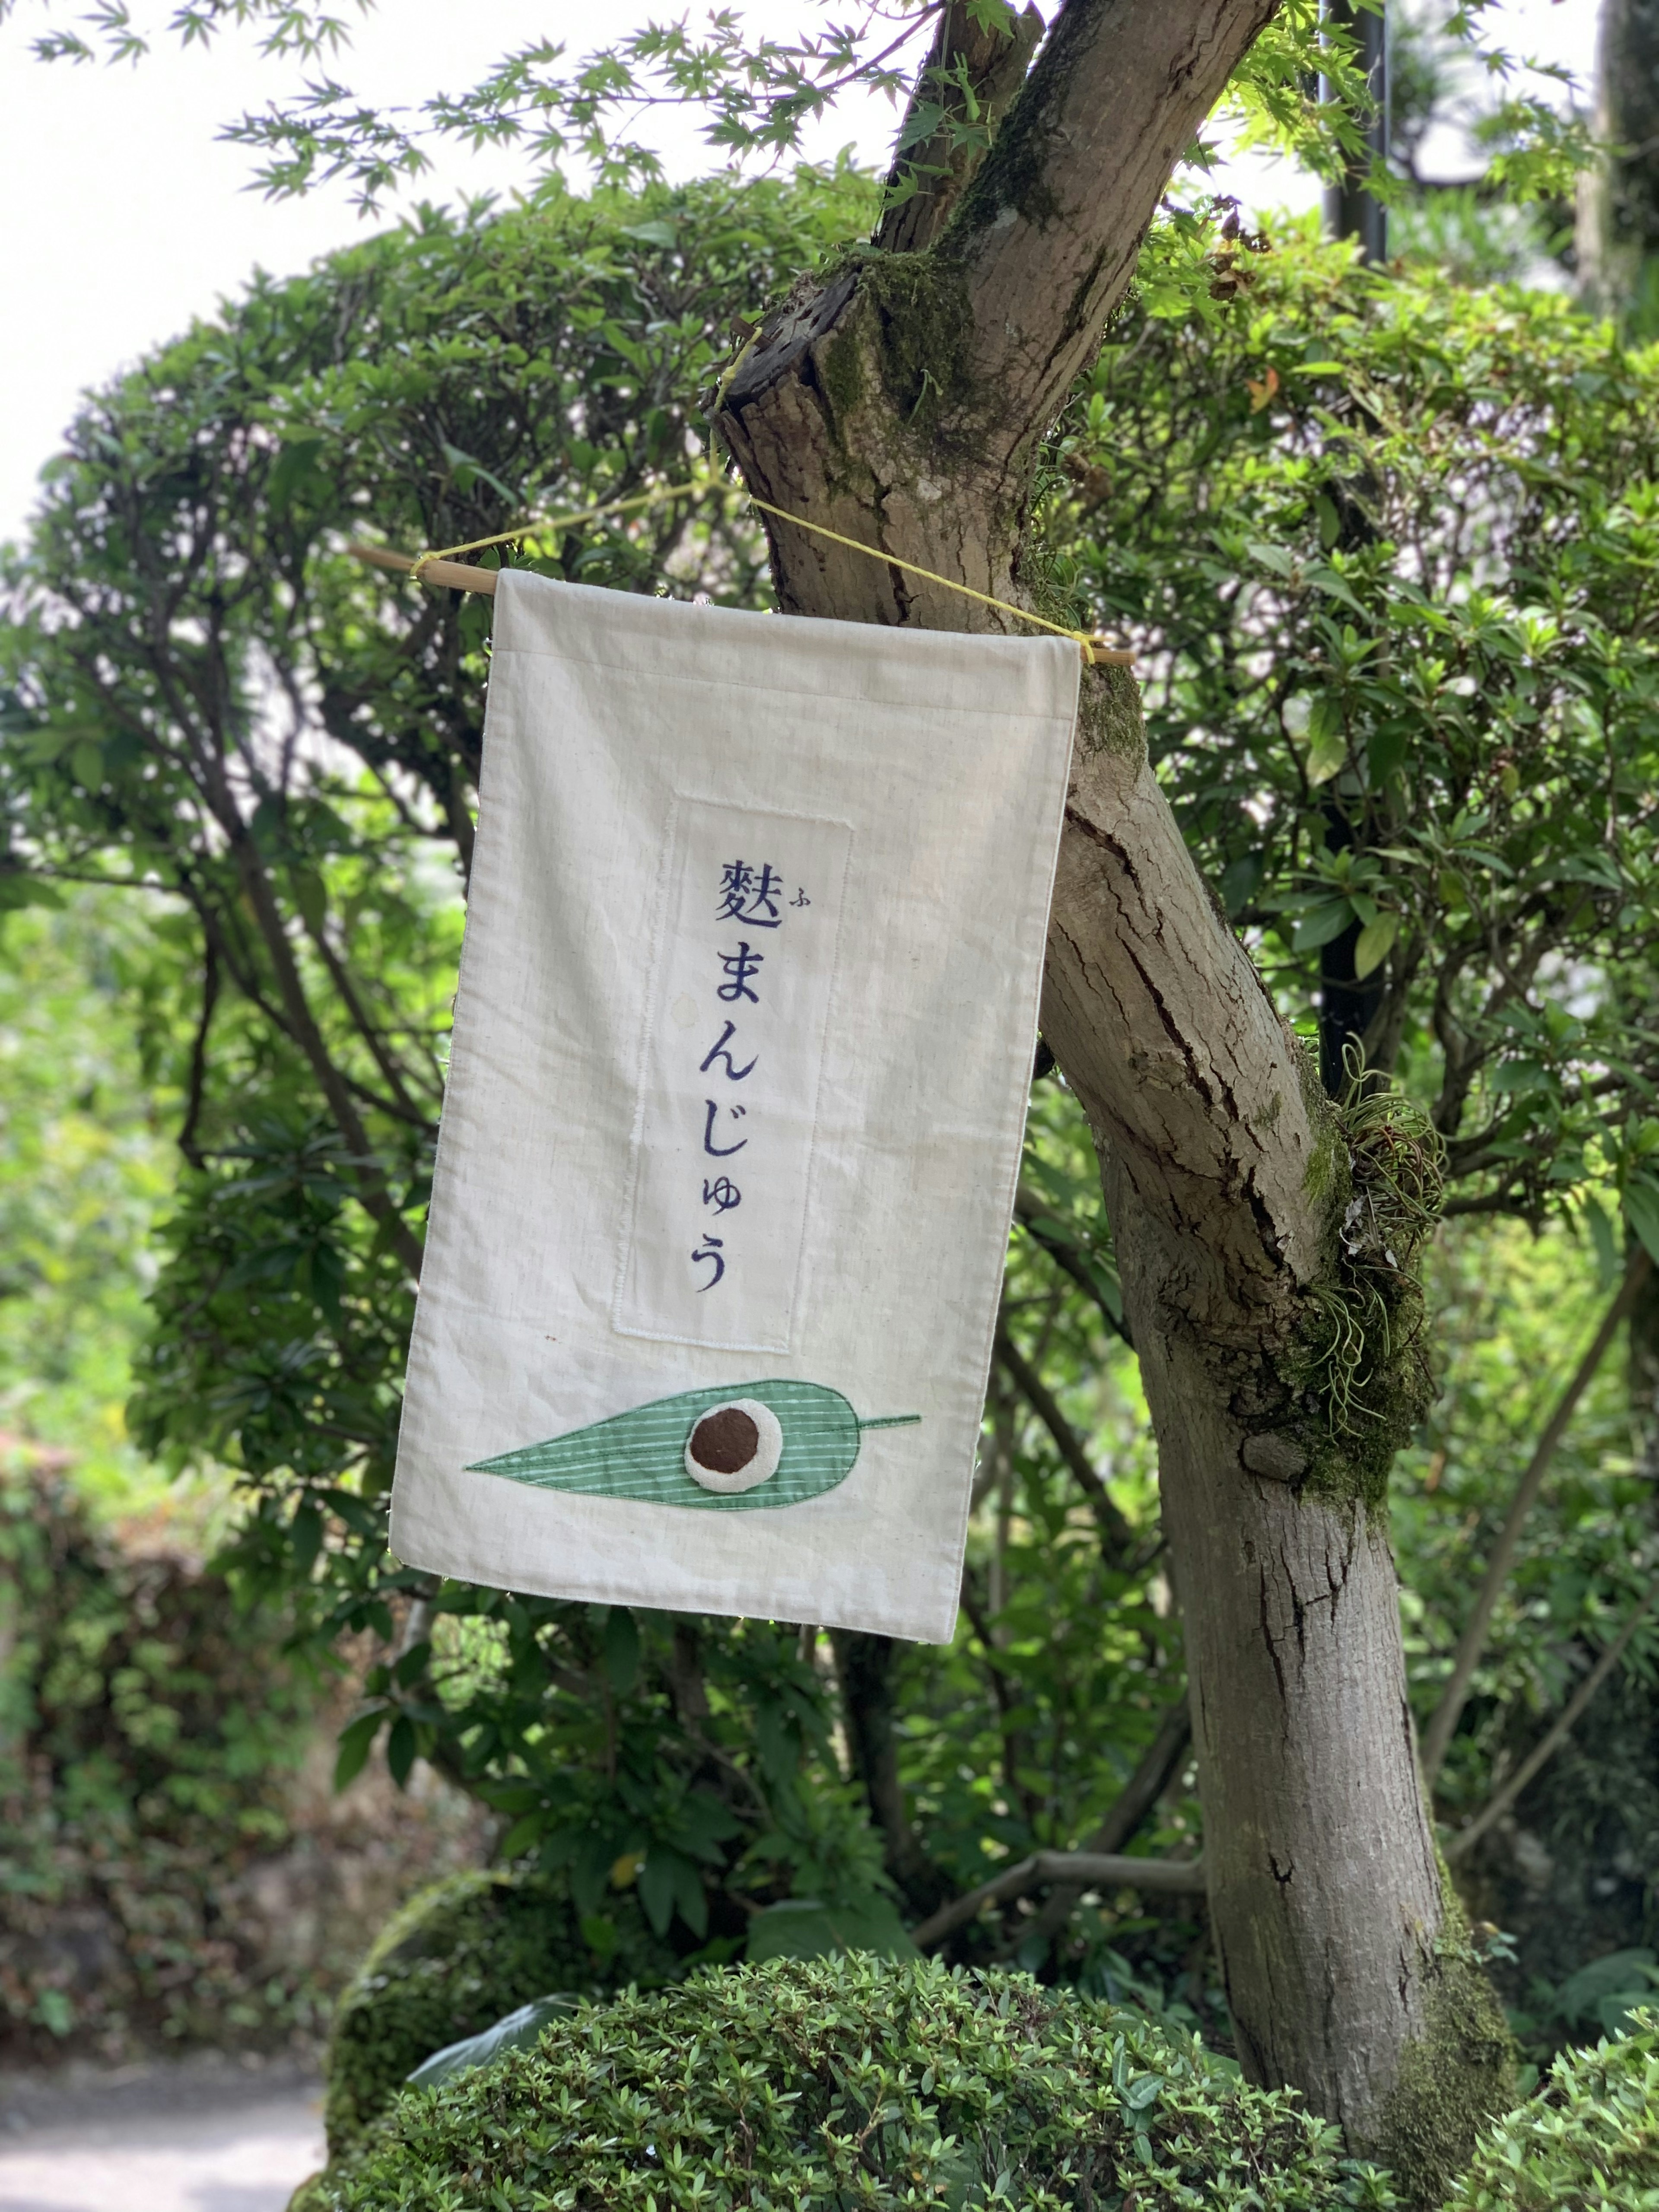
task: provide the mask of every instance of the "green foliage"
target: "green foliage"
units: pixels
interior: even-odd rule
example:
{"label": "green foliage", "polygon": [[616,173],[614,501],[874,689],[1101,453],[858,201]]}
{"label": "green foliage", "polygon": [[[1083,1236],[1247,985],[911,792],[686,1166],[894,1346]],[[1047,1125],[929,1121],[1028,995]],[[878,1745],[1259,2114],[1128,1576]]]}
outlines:
{"label": "green foliage", "polygon": [[281,1623],[268,1612],[240,1612],[222,1577],[170,1557],[128,1560],[94,1531],[60,1471],[15,1444],[0,1451],[0,2035],[18,2055],[39,2058],[67,2038],[117,2046],[131,2036],[257,2041],[307,2017],[312,1994],[295,1978],[250,1987],[250,1960],[234,1925],[226,1926],[222,1893],[243,1865],[286,1840],[282,1784],[297,1763],[316,1700],[302,1673],[280,1657]]}
{"label": "green foliage", "polygon": [[[524,156],[532,189],[556,198],[574,161],[603,187],[637,190],[664,175],[647,124],[665,106],[699,118],[707,144],[736,170],[750,161],[775,166],[848,94],[885,94],[902,114],[886,203],[897,205],[915,190],[918,148],[928,166],[979,161],[987,178],[998,166],[993,113],[978,100],[959,57],[942,67],[931,62],[939,10],[922,0],[842,21],[805,11],[782,36],[723,8],[694,31],[689,21],[654,22],[574,59],[562,43],[538,38],[505,56],[474,86],[441,88],[410,106],[377,111],[331,72],[232,123],[222,135],[256,153],[258,180],[270,196],[301,193],[323,180],[348,179],[360,204],[371,209],[433,168],[432,148],[446,139],[516,148]],[[1355,31],[1310,0],[1283,0],[1237,65],[1206,127],[1176,165],[1176,191],[1158,210],[1152,248],[1170,295],[1201,304],[1212,289],[1203,184],[1222,146],[1272,149],[1331,179],[1361,163],[1379,198],[1400,197],[1393,170],[1365,154],[1373,101]],[[1515,204],[1566,197],[1593,151],[1583,116],[1561,111],[1554,70],[1538,70],[1485,35],[1494,0],[1459,0],[1435,28],[1439,80],[1464,70],[1498,97],[1480,117],[1493,179]],[[180,7],[167,25],[185,40],[206,43],[225,20],[270,24],[265,51],[316,58],[349,45],[345,20],[281,0]],[[56,26],[33,42],[41,59],[88,59],[100,43],[112,59],[137,60],[150,42],[127,0],[111,0],[80,31]],[[1048,149],[1034,147],[1017,100],[1001,159],[1009,193]],[[1013,31],[1018,0],[967,0],[966,18],[978,32]],[[969,227],[998,201],[962,209]],[[1419,35],[1410,46],[1419,59],[1430,43]]]}
{"label": "green foliage", "polygon": [[1656,946],[1654,793],[1659,786],[1659,695],[1650,665],[1656,612],[1646,579],[1658,514],[1655,356],[1630,353],[1553,295],[1461,292],[1437,280],[1365,276],[1339,247],[1289,231],[1256,258],[1236,307],[1214,326],[1188,314],[1126,313],[1073,403],[1058,447],[1071,495],[1044,518],[1098,621],[1141,641],[1149,745],[1188,832],[1280,1004],[1310,1019],[1325,946],[1351,944],[1354,981],[1376,988],[1366,1054],[1428,1106],[1445,1149],[1450,1210],[1506,1209],[1535,1218],[1595,1186],[1622,1195],[1635,1229],[1654,1211],[1656,1030],[1620,979],[1644,973]]}
{"label": "green foliage", "polygon": [[1632,2016],[1650,2002],[1652,1990],[1659,1984],[1659,1964],[1652,1950],[1639,1947],[1599,1957],[1571,1976],[1556,1992],[1556,2001],[1564,2016],[1576,2025],[1599,2024],[1608,2035],[1628,2033]]}
{"label": "green foliage", "polygon": [[952,1975],[939,1966],[846,1960],[726,1971],[656,1995],[629,1996],[550,2027],[539,2045],[435,2091],[404,2095],[354,2160],[313,2185],[308,2204],[333,2212],[488,2203],[500,2212],[738,2203],[799,2209],[1002,2203],[1030,2209],[1133,2202],[1140,2212],[1229,2207],[1275,2212],[1395,2203],[1381,2177],[1340,2161],[1334,2132],[1304,2112],[1293,2095],[1249,2088],[1189,2038],[1151,2027],[1142,2016],[1042,1990],[1022,1977]]}
{"label": "green foliage", "polygon": [[158,1486],[127,1440],[124,1408],[131,1384],[130,1350],[145,1326],[145,1285],[153,1270],[145,1240],[173,1186],[175,1154],[134,1036],[134,1009],[170,924],[160,908],[116,895],[28,884],[19,887],[51,902],[0,914],[0,1425],[74,1454],[77,1486],[106,1506],[154,1502]]}
{"label": "green foliage", "polygon": [[1571,232],[1546,221],[1536,209],[1490,198],[1479,185],[1437,190],[1388,210],[1389,253],[1412,267],[1437,272],[1442,280],[1468,287],[1536,281],[1536,272],[1571,241]]}
{"label": "green foliage", "polygon": [[1630,2034],[1563,2054],[1553,2064],[1547,2084],[1484,2138],[1472,2166],[1449,2198],[1447,2212],[1650,2212],[1659,2204],[1659,2036],[1652,2014],[1638,2014]]}
{"label": "green foliage", "polygon": [[843,1908],[829,1907],[815,1900],[785,1900],[755,1916],[745,1948],[748,1959],[756,1964],[779,1958],[799,1959],[857,1953],[897,1958],[918,1956],[891,1902],[878,1896],[866,1904]]}
{"label": "green foliage", "polygon": [[532,1854],[544,1872],[565,1879],[579,1913],[602,1916],[615,1892],[633,1892],[651,1929],[686,1954],[712,1942],[719,1957],[739,1948],[754,1908],[795,1894],[838,1907],[872,1910],[885,1881],[852,1796],[825,1761],[829,1717],[822,1687],[788,1638],[765,1624],[690,1621],[446,1585],[436,1599],[434,1642],[368,1678],[368,1708],[346,1748],[355,1756],[384,1722],[394,1764],[400,1724],[418,1751],[465,1782],[507,1819],[502,1858]]}
{"label": "green foliage", "polygon": [[648,1987],[674,1974],[674,1957],[653,1939],[633,1898],[611,1898],[604,1914],[580,1915],[572,1903],[568,1884],[540,1876],[478,1872],[455,1875],[416,1895],[384,1928],[336,2008],[326,2065],[325,2123],[331,2156],[339,2157],[355,2143],[416,2067],[447,2045],[483,2031],[520,2005],[555,1993],[591,1997],[635,1982]]}
{"label": "green foliage", "polygon": [[[243,1472],[258,1497],[240,1561],[245,1578],[307,1573],[328,1550],[336,1617],[357,1628],[386,1618],[374,1595],[412,1264],[440,1097],[477,763],[487,615],[477,603],[393,590],[343,555],[341,536],[362,523],[412,546],[490,534],[532,505],[579,507],[686,472],[733,311],[776,289],[844,223],[864,188],[757,185],[487,220],[428,216],[282,288],[259,284],[224,325],[198,329],[94,403],[70,439],[27,559],[7,580],[13,623],[0,647],[0,890],[40,896],[46,871],[153,884],[171,907],[136,975],[150,1089],[179,1100],[185,1178],[133,1416],[143,1444],[173,1465],[212,1458]],[[659,510],[649,522],[572,537],[535,565],[616,587],[696,589],[752,604],[762,573],[753,533]]]}

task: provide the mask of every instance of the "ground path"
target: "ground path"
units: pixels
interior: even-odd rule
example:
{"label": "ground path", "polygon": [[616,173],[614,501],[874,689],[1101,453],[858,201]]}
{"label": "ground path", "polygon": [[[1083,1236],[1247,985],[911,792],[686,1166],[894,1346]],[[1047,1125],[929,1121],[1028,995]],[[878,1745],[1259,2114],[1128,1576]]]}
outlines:
{"label": "ground path", "polygon": [[0,2212],[283,2212],[293,2189],[323,2162],[319,2086],[296,2067],[279,2062],[252,2069],[210,2053],[190,2059],[109,2070],[80,2067],[51,2076],[0,2075]]}

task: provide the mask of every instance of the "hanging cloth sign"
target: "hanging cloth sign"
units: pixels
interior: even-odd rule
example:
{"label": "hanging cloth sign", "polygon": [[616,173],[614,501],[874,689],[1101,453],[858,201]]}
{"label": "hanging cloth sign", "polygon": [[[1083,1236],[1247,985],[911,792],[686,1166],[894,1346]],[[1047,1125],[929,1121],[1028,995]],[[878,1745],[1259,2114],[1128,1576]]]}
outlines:
{"label": "hanging cloth sign", "polygon": [[447,1087],[399,1443],[391,1543],[406,1565],[524,1593],[834,1625],[936,1642],[953,1634],[969,1499],[1018,1159],[1081,660],[1072,641],[951,635],[715,610],[503,573],[497,592],[477,832]]}

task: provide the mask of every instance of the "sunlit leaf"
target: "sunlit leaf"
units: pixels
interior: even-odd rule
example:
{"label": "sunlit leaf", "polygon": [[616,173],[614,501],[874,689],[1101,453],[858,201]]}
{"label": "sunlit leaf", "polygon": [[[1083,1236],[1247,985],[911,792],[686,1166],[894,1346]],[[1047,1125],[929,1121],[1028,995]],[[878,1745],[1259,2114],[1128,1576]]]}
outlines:
{"label": "sunlit leaf", "polygon": [[1382,913],[1360,930],[1354,946],[1353,959],[1355,976],[1362,981],[1379,967],[1392,948],[1399,932],[1400,918],[1398,913]]}

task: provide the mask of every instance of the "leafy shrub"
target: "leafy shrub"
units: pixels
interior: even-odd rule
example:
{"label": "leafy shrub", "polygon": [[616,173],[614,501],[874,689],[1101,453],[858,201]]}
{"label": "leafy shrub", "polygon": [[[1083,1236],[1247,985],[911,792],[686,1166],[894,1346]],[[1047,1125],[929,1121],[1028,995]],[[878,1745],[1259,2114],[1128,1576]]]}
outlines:
{"label": "leafy shrub", "polygon": [[56,1456],[0,1436],[0,2047],[9,2059],[40,2060],[75,2038],[106,2052],[156,2039],[255,2039],[290,2027],[310,2003],[305,1988],[261,1977],[250,1935],[232,1899],[234,1878],[289,1839],[284,1788],[299,1760],[317,1700],[304,1678],[278,1659],[282,1626],[268,1611],[240,1611],[223,1577],[176,1555],[130,1559],[91,1526]]}
{"label": "leafy shrub", "polygon": [[351,2147],[418,2064],[447,2045],[487,2028],[517,2007],[551,1993],[601,1996],[624,1982],[663,1982],[674,1970],[673,1955],[652,1936],[631,1894],[618,1898],[605,1917],[580,1917],[563,1884],[545,1875],[475,1871],[458,1875],[417,1894],[387,1923],[340,2001],[334,2021],[326,2067],[325,2123],[331,2156]]}
{"label": "leafy shrub", "polygon": [[1263,2212],[1396,2203],[1381,2176],[1340,2160],[1334,2132],[1304,2112],[1292,2094],[1257,2091],[1182,2033],[1016,1976],[849,1957],[735,1968],[653,1994],[628,1996],[550,2027],[539,2045],[433,2091],[403,2095],[355,2160],[308,2185],[306,2212],[372,2212],[487,2203],[497,2212],[616,2212],[702,2203],[821,2209],[1005,2202],[1024,2209],[1133,2203],[1138,2212],[1237,2205]]}
{"label": "leafy shrub", "polygon": [[1449,2200],[1449,2212],[1655,2212],[1659,2206],[1659,2022],[1651,2012],[1635,2013],[1633,2033],[1560,2055],[1542,2089],[1487,2134],[1473,2166]]}

